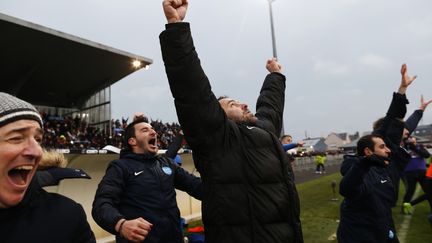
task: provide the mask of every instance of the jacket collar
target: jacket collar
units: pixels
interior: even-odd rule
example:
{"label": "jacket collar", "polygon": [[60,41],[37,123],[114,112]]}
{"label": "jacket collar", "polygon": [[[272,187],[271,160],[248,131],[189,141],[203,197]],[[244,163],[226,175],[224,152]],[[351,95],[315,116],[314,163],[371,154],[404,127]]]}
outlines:
{"label": "jacket collar", "polygon": [[135,153],[128,149],[122,149],[120,153],[120,159],[125,159],[142,160],[152,160],[156,158],[157,156],[157,154],[151,154],[147,153],[143,154],[139,154]]}

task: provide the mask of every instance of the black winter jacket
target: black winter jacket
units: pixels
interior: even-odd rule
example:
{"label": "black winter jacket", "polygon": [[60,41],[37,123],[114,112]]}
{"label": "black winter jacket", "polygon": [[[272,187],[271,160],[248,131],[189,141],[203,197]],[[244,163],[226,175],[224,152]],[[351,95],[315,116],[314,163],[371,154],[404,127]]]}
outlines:
{"label": "black winter jacket", "polygon": [[420,121],[422,112],[418,110],[413,113],[407,120],[406,122],[403,122],[406,112],[406,106],[409,102],[404,94],[394,93],[392,101],[383,122],[382,125],[372,132],[382,136],[387,146],[391,151],[391,163],[389,164],[388,171],[393,183],[395,189],[396,197],[393,206],[395,206],[397,201],[399,189],[400,179],[403,175],[405,168],[411,157],[407,150],[403,147],[401,147],[401,142],[404,128],[407,128],[410,133],[414,131],[419,121]]}
{"label": "black winter jacket", "polygon": [[394,233],[393,239],[397,242],[396,233],[393,224],[391,208],[396,198],[395,190],[390,176],[388,170],[388,166],[370,166],[367,158],[360,159],[358,156],[345,156],[344,161],[341,167],[341,174],[344,176],[340,183],[340,194],[345,197],[340,208],[340,222],[337,234],[338,241],[341,243],[381,243],[390,242],[389,235],[390,230]]}
{"label": "black winter jacket", "polygon": [[186,139],[193,151],[194,160],[203,180],[204,194],[202,205],[203,220],[205,227],[207,243],[262,243],[303,242],[299,217],[299,204],[297,192],[293,180],[292,169],[276,136],[281,131],[284,101],[285,77],[278,73],[269,74],[264,81],[256,107],[258,121],[256,125],[238,124],[228,119],[212,91],[208,80],[201,67],[192,39],[188,23],[166,24],[166,29],[160,36],[163,57],[179,120]]}
{"label": "black winter jacket", "polygon": [[15,207],[4,209],[0,209],[0,234],[2,243],[26,243],[30,242],[39,243],[96,243],[94,235],[89,226],[84,210],[81,205],[66,197],[55,193],[48,193],[38,185],[37,180],[34,178],[26,193],[22,202]]}
{"label": "black winter jacket", "polygon": [[141,217],[154,225],[144,242],[149,243],[157,242],[172,243],[178,243],[182,242],[182,236],[180,224],[180,213],[177,205],[175,188],[184,191],[198,199],[201,199],[202,190],[200,178],[194,176],[175,164],[172,159],[162,156],[157,156],[145,154],[136,154],[128,151],[122,150],[119,160],[112,161],[109,165],[103,178],[98,187],[93,204],[92,215],[95,221],[104,229],[111,233],[116,235],[117,242],[127,242],[119,236],[115,230],[115,226],[118,221],[123,218],[129,220]]}
{"label": "black winter jacket", "polygon": [[387,167],[365,166],[368,162],[362,163],[355,157],[347,157],[343,163],[341,168],[341,172],[344,177],[341,182],[340,187],[340,192],[345,198],[341,205],[341,219],[338,231],[338,240],[341,242],[385,242],[390,241],[389,236],[389,229],[394,234],[392,242],[398,242],[391,211],[391,207],[395,206],[397,201],[399,188],[399,182],[404,169],[410,158],[406,150],[400,146],[404,127],[411,129],[415,128],[418,122],[417,116],[413,116],[404,124],[403,119],[406,113],[406,105],[409,102],[404,94],[394,93],[390,106],[384,119],[381,125],[374,130],[373,133],[382,136],[387,146],[391,150],[390,161]]}

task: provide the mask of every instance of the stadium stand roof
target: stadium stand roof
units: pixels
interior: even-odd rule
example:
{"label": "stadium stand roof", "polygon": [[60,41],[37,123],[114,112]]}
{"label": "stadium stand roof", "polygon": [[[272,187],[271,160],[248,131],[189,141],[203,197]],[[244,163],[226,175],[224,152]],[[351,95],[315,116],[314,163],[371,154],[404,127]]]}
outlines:
{"label": "stadium stand roof", "polygon": [[[82,108],[84,102],[96,92],[111,85],[137,70],[151,64],[153,60],[149,59],[68,34],[0,13],[0,51],[1,55],[0,62],[0,91],[12,94],[36,105],[41,105],[70,108]],[[131,64],[135,60],[141,61],[141,66],[136,68]]]}

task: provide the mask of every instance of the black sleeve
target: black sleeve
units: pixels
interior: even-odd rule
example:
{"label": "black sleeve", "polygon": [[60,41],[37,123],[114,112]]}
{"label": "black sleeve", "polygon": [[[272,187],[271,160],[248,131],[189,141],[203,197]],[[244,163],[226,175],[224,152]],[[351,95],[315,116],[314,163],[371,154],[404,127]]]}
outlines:
{"label": "black sleeve", "polygon": [[74,217],[78,218],[78,222],[76,226],[76,231],[74,235],[75,237],[73,241],[73,243],[96,243],[95,237],[88,223],[86,215],[84,211],[84,210],[80,204],[77,204],[77,209],[75,214],[74,212]]}
{"label": "black sleeve", "polygon": [[416,129],[423,115],[423,111],[419,109],[419,110],[414,111],[412,115],[405,121],[406,127],[409,130],[410,134]]}
{"label": "black sleeve", "polygon": [[351,168],[344,168],[348,170],[344,175],[340,183],[339,190],[340,194],[345,197],[351,199],[357,198],[364,194],[367,191],[363,180],[364,175],[368,172],[368,167],[358,159],[354,160],[345,161],[342,163],[349,163]]}
{"label": "black sleeve", "polygon": [[417,146],[412,146],[412,148],[411,149],[419,156],[423,158],[425,158],[425,159],[430,157],[430,153],[423,147],[425,146],[419,145]]}
{"label": "black sleeve", "polygon": [[125,217],[119,212],[118,207],[121,196],[125,187],[124,175],[123,171],[119,165],[114,160],[108,167],[105,175],[99,184],[96,192],[95,197],[93,202],[92,213],[93,218],[97,224],[105,230],[113,234],[118,234],[115,230],[115,226],[118,221]]}
{"label": "black sleeve", "polygon": [[190,195],[199,200],[202,200],[203,191],[202,182],[200,178],[193,175],[188,172],[182,168],[176,165],[174,165],[175,171],[175,177],[174,182],[175,188],[186,192]]}
{"label": "black sleeve", "polygon": [[404,126],[404,122],[402,120],[406,113],[406,104],[408,104],[408,100],[404,94],[394,93],[390,106],[384,119],[383,123],[380,127],[376,128],[373,133],[383,136],[387,144],[392,150],[396,149],[399,145],[401,140],[402,135]]}
{"label": "black sleeve", "polygon": [[209,150],[216,144],[222,143],[228,122],[225,113],[216,98],[211,89],[210,83],[201,66],[199,58],[194,46],[190,30],[188,23],[175,23],[166,25],[166,30],[160,34],[160,41],[163,59],[172,95],[173,95],[178,118],[184,133],[185,138],[192,149],[201,153]]}
{"label": "black sleeve", "polygon": [[389,108],[387,112],[386,117],[393,118],[397,118],[402,119],[405,117],[407,110],[406,105],[409,103],[407,99],[405,94],[393,93],[393,98]]}
{"label": "black sleeve", "polygon": [[282,127],[282,123],[285,98],[285,76],[279,73],[272,73],[267,75],[263,83],[258,100],[256,106],[256,115],[259,120],[263,120],[268,122],[272,126],[268,126],[262,128],[274,133],[278,138]]}
{"label": "black sleeve", "polygon": [[165,156],[167,156],[169,158],[174,159],[176,156],[178,151],[181,147],[181,146],[183,139],[184,136],[183,135],[179,133],[173,140],[171,144],[168,147],[167,151],[165,152]]}

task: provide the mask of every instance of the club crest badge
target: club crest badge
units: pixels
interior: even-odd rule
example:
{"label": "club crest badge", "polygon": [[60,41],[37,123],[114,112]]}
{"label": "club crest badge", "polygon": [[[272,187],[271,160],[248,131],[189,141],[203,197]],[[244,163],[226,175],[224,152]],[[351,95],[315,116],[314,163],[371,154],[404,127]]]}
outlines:
{"label": "club crest badge", "polygon": [[172,173],[172,169],[169,167],[162,167],[163,172],[168,175],[171,175]]}

